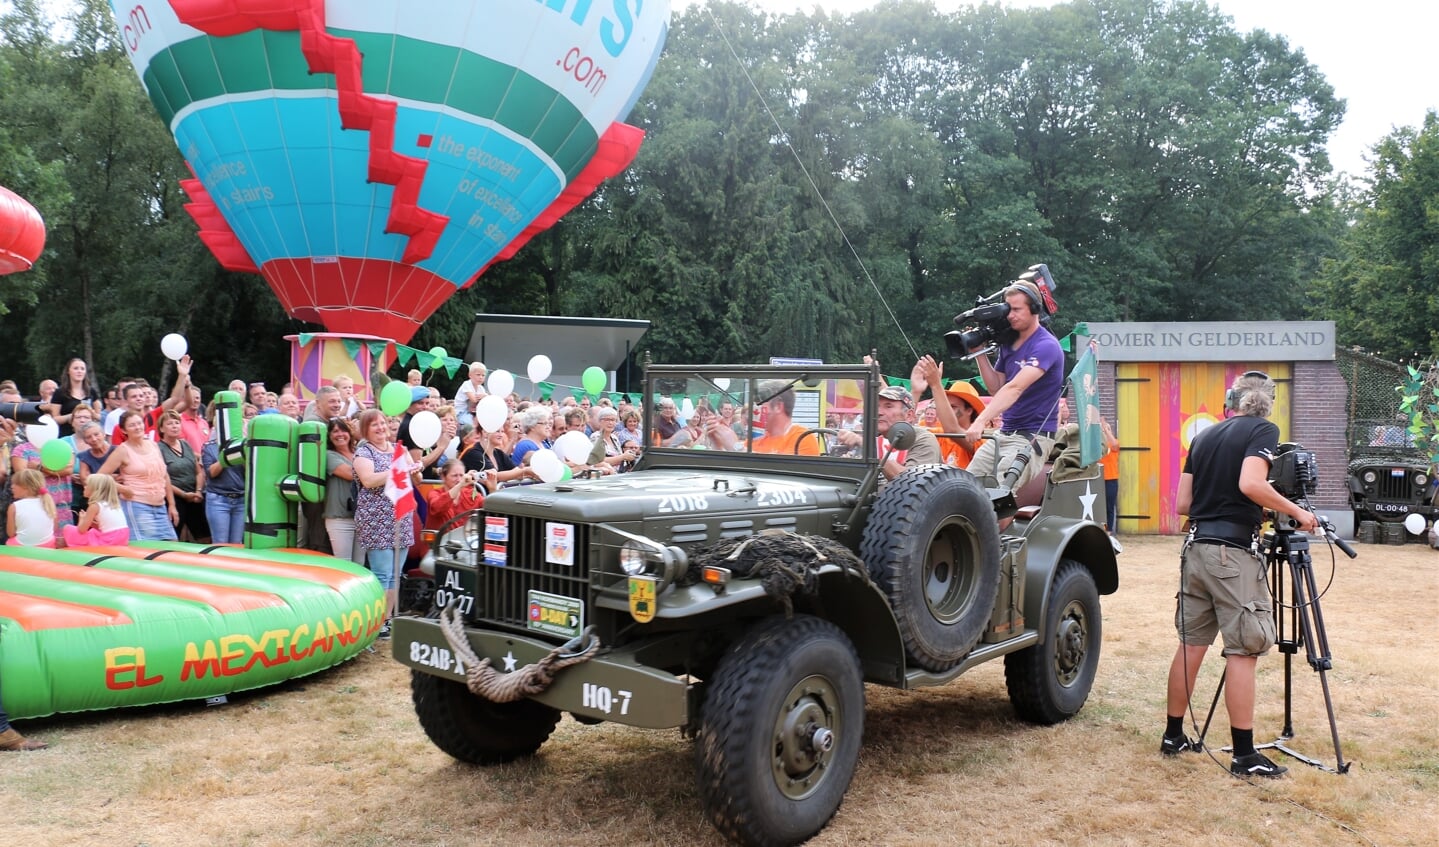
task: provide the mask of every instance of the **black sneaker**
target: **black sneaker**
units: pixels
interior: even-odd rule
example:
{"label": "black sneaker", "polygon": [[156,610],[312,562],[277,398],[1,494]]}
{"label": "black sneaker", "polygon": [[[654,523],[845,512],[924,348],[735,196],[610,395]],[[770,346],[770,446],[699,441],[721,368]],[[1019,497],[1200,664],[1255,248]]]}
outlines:
{"label": "black sneaker", "polygon": [[1162,738],[1160,750],[1161,754],[1168,756],[1174,756],[1187,751],[1197,751],[1199,748],[1197,742],[1191,740],[1186,736],[1182,735],[1176,738],[1166,736]]}
{"label": "black sneaker", "polygon": [[1232,774],[1242,776],[1278,777],[1287,772],[1287,768],[1276,764],[1258,752],[1242,756],[1234,756],[1230,768]]}
{"label": "black sneaker", "polygon": [[387,640],[391,638],[391,625],[389,621],[386,621],[382,626],[378,634],[377,639],[383,640]]}

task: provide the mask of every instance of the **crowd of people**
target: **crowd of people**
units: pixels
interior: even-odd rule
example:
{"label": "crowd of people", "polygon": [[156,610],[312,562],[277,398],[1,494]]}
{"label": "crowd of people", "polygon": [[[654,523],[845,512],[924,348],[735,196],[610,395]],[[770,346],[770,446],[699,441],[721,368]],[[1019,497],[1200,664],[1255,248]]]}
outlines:
{"label": "crowd of people", "polygon": [[[406,374],[411,403],[402,415],[387,415],[357,399],[354,380],[340,375],[305,403],[288,383],[275,392],[259,381],[232,380],[226,388],[239,396],[244,425],[259,415],[282,415],[326,424],[325,493],[322,502],[301,505],[299,545],[369,564],[377,572],[394,573],[393,552],[411,546],[426,524],[397,529],[386,524],[380,500],[396,442],[404,446],[416,480],[455,482],[427,487],[438,503],[418,502],[420,522],[454,514],[454,503],[478,503],[497,487],[539,479],[531,458],[570,432],[582,432],[592,443],[588,456],[568,463],[574,473],[612,474],[632,471],[646,447],[659,446],[817,454],[826,442],[798,437],[805,428],[793,422],[795,392],[761,392],[752,406],[723,401],[712,407],[706,397],[683,420],[673,398],[659,397],[650,433],[644,433],[641,404],[582,394],[538,401],[509,394],[504,424],[488,432],[475,415],[486,392],[486,367],[477,361],[452,393],[427,384],[417,369]],[[11,380],[0,381],[0,403],[33,400],[58,424],[59,437],[74,449],[72,466],[48,469],[22,426],[0,434],[0,501],[6,515],[2,539],[8,543],[62,546],[120,538],[241,543],[245,532],[244,471],[224,461],[225,444],[218,443],[215,402],[208,404],[192,378],[193,363],[187,355],[176,362],[177,377],[167,394],[140,377],[126,377],[101,390],[82,358],[67,361],[60,380],[43,380],[34,396],[25,397]],[[881,437],[895,420],[916,423],[923,435],[916,445],[889,458],[886,478],[915,463],[941,462],[964,468],[984,453],[985,432],[1006,434],[1002,410],[963,380],[944,388],[940,363],[927,356],[915,363],[908,389],[882,389],[876,416]],[[852,446],[863,424],[860,409],[831,408],[824,426],[836,432],[835,446]],[[420,446],[410,435],[410,420],[421,411],[433,412],[442,424],[437,444]],[[1055,425],[1051,416],[1034,434],[1050,436]],[[100,512],[91,507],[95,489],[102,491]]]}

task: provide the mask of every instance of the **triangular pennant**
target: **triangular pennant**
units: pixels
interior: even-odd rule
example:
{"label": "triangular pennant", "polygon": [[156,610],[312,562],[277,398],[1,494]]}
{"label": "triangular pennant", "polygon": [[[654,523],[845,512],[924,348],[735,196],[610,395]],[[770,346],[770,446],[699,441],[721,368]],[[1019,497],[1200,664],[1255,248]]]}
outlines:
{"label": "triangular pennant", "polygon": [[348,338],[343,338],[342,343],[347,354],[353,360],[358,358],[363,345],[360,341]]}
{"label": "triangular pennant", "polygon": [[299,345],[302,347],[308,346],[313,339],[315,333],[305,333],[303,332],[298,334]]}
{"label": "triangular pennant", "polygon": [[420,351],[402,344],[396,343],[398,364],[403,367],[407,367]]}
{"label": "triangular pennant", "polygon": [[415,350],[414,355],[417,362],[418,369],[422,372],[429,371],[433,366],[437,358],[427,351]]}
{"label": "triangular pennant", "polygon": [[554,383],[542,381],[537,383],[539,390],[539,394],[541,401],[547,401],[551,398],[556,387]]}
{"label": "triangular pennant", "polygon": [[632,405],[640,405],[642,399],[641,395],[630,393],[625,395],[627,402]]}
{"label": "triangular pennant", "polygon": [[1060,345],[1062,350],[1067,353],[1072,351],[1072,343],[1073,335],[1072,333],[1059,340]]}
{"label": "triangular pennant", "polygon": [[365,342],[371,357],[376,360],[382,357],[390,342],[380,341]]}
{"label": "triangular pennant", "polygon": [[444,361],[444,368],[449,378],[453,379],[463,363],[459,358],[446,358]]}

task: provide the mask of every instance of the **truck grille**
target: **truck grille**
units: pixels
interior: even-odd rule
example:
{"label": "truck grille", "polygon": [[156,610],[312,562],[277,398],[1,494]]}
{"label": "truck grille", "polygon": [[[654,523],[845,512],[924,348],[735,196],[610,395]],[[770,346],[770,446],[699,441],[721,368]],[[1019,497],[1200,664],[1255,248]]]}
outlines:
{"label": "truck grille", "polygon": [[1389,468],[1379,468],[1375,488],[1374,499],[1407,502],[1414,499],[1414,491],[1409,472],[1405,471],[1396,476]]}
{"label": "truck grille", "polygon": [[573,564],[567,565],[548,562],[546,554],[547,524],[558,523],[538,518],[508,516],[508,539],[504,542],[491,541],[486,544],[492,556],[501,547],[504,552],[504,565],[480,564],[478,568],[476,618],[520,630],[528,630],[529,592],[533,590],[578,599],[588,609],[590,527],[582,524],[557,524],[569,529]]}

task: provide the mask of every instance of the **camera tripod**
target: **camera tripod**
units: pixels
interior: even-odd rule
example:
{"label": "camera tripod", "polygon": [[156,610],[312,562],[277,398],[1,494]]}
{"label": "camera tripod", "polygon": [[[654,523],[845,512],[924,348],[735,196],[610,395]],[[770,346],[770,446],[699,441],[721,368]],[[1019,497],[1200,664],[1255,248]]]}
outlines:
{"label": "camera tripod", "polygon": [[[1284,656],[1284,725],[1278,737],[1272,742],[1255,744],[1256,749],[1272,749],[1306,764],[1332,773],[1345,774],[1349,768],[1343,757],[1327,675],[1332,662],[1306,535],[1296,531],[1289,519],[1275,517],[1274,529],[1263,534],[1265,562],[1273,600],[1278,649]],[[1319,675],[1336,759],[1336,767],[1330,768],[1322,761],[1304,755],[1286,745],[1294,736],[1292,713],[1292,662],[1302,643],[1308,663]],[[1321,516],[1320,527],[1327,539],[1352,559],[1358,555],[1350,546],[1336,536],[1332,524]],[[1222,673],[1199,737],[1201,746],[1207,733],[1225,684]],[[1286,570],[1290,576],[1286,588]]]}

